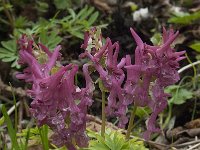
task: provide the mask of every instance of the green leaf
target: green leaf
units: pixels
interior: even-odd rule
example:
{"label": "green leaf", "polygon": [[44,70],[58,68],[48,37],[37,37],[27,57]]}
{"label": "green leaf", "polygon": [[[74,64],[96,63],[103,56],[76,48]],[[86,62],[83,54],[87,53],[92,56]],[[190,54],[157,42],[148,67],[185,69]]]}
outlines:
{"label": "green leaf", "polygon": [[188,46],[198,52],[200,52],[200,41],[198,41],[194,43]]}
{"label": "green leaf", "polygon": [[11,53],[7,53],[3,52],[5,53],[0,53],[0,59],[8,58],[12,58],[13,56],[13,54]]}
{"label": "green leaf", "polygon": [[17,44],[16,40],[10,40],[8,41],[2,41],[1,43],[4,48],[12,52],[16,52],[17,50]]}
{"label": "green leaf", "polygon": [[76,19],[79,19],[79,17],[86,13],[88,8],[88,5],[87,5],[82,9],[81,10],[81,11],[77,14]]}
{"label": "green leaf", "polygon": [[82,33],[78,31],[70,31],[70,32],[72,35],[81,39],[85,38],[84,37],[83,33]]}
{"label": "green leaf", "polygon": [[31,23],[25,18],[27,17],[21,16],[20,16],[16,18],[14,24],[16,29],[17,28],[22,28]]}
{"label": "green leaf", "polygon": [[44,13],[48,11],[48,8],[49,6],[47,2],[37,1],[36,0],[37,7],[36,8],[39,12]]}
{"label": "green leaf", "polygon": [[80,16],[80,21],[83,21],[85,19],[94,11],[94,7],[89,7],[89,9],[84,13]]}
{"label": "green leaf", "polygon": [[16,67],[18,69],[22,68],[21,67],[18,63],[18,58],[16,58],[16,60],[12,63],[11,67],[13,68]]}
{"label": "green leaf", "polygon": [[186,100],[191,99],[193,97],[193,93],[185,89],[180,89],[176,95],[174,96],[173,103],[179,105],[177,104],[182,104],[186,102]]}
{"label": "green leaf", "polygon": [[9,135],[11,139],[13,148],[17,150],[20,150],[20,148],[17,141],[16,132],[12,125],[11,119],[10,119],[6,109],[4,105],[2,107],[2,111],[4,118],[5,116],[5,121],[7,126]]}
{"label": "green leaf", "polygon": [[135,112],[136,116],[140,117],[138,118],[143,118],[149,116],[150,112],[151,114],[151,109],[147,107],[137,107],[136,114]]}
{"label": "green leaf", "polygon": [[57,9],[59,9],[63,10],[68,8],[71,7],[72,3],[71,5],[71,0],[54,0],[54,3]]}
{"label": "green leaf", "polygon": [[3,118],[2,116],[0,119],[0,126],[2,126],[5,120],[4,116]]}
{"label": "green leaf", "polygon": [[108,92],[108,90],[103,84],[102,80],[99,78],[98,78],[95,83],[98,83],[99,89],[102,91]]}
{"label": "green leaf", "polygon": [[[4,48],[0,48],[0,59],[4,62],[16,62],[18,59],[17,50],[17,43],[15,39],[11,39],[13,40],[6,41],[2,41],[1,43],[3,47]],[[12,64],[11,67],[21,68],[18,66],[20,65],[18,65],[15,63],[16,64]]]}
{"label": "green leaf", "polygon": [[76,16],[76,14],[73,9],[69,8],[68,10],[71,15],[74,20]]}
{"label": "green leaf", "polygon": [[47,125],[43,125],[43,126],[39,128],[40,135],[43,147],[44,150],[49,150],[49,146],[48,135],[48,126]]}
{"label": "green leaf", "polygon": [[200,18],[200,11],[198,11],[192,14],[186,13],[177,13],[173,15],[176,15],[172,17],[167,21],[170,23],[180,24],[184,25],[188,25],[194,22],[195,21],[199,20]]}
{"label": "green leaf", "polygon": [[90,27],[95,21],[96,21],[99,15],[99,12],[94,12],[96,13],[93,13],[90,17],[88,21]]}
{"label": "green leaf", "polygon": [[17,59],[16,58],[15,56],[13,57],[3,58],[2,61],[5,62],[11,62]]}
{"label": "green leaf", "polygon": [[186,89],[182,88],[177,85],[171,85],[173,86],[168,86],[165,90],[165,92],[171,94],[172,96],[172,97],[169,101],[169,103],[175,104],[179,105],[185,103],[186,101],[187,100],[192,98],[193,97],[193,93],[190,91]]}
{"label": "green leaf", "polygon": [[155,33],[150,39],[154,46],[155,45],[160,45],[162,40],[162,37],[160,33]]}
{"label": "green leaf", "polygon": [[[89,148],[88,146],[87,150],[147,150],[147,148],[145,148],[143,141],[140,141],[136,138],[134,138],[128,141],[126,140],[124,135],[119,131],[115,131],[110,129],[107,129],[105,135],[105,139],[102,138],[99,133],[95,133],[94,131],[89,131],[88,136],[94,140],[92,140],[89,141]],[[96,139],[95,137],[96,134]]]}
{"label": "green leaf", "polygon": [[164,91],[167,93],[172,94],[174,94],[179,87],[178,85],[173,85],[166,87]]}
{"label": "green leaf", "polygon": [[45,43],[46,47],[47,46],[52,52],[56,46],[62,41],[62,39],[58,34],[58,32],[54,31],[53,30],[50,34],[46,31],[44,31],[40,33],[40,41],[41,43]]}

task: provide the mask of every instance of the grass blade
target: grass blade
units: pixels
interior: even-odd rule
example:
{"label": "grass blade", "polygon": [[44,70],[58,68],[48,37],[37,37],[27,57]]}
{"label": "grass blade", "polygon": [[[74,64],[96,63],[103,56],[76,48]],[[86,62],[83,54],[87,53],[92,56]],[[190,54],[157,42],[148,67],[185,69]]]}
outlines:
{"label": "grass blade", "polygon": [[20,150],[20,148],[18,144],[16,134],[16,130],[13,128],[11,120],[4,105],[2,107],[2,112],[5,119],[6,125],[7,123],[8,132],[12,142],[12,147],[16,150]]}
{"label": "grass blade", "polygon": [[16,99],[14,91],[12,86],[10,82],[9,83],[9,84],[11,88],[13,98],[15,109],[15,130],[17,131],[18,115],[17,110],[17,108]]}
{"label": "grass blade", "polygon": [[47,125],[43,125],[43,126],[39,128],[40,135],[42,143],[44,150],[49,150],[49,146],[48,135],[48,126]]}

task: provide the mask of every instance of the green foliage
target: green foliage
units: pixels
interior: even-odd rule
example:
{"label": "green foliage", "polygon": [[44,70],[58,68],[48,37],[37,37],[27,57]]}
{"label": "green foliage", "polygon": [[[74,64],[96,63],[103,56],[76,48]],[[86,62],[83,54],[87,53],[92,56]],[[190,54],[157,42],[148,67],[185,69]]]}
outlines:
{"label": "green foliage", "polygon": [[[51,50],[53,50],[56,46],[57,45],[62,41],[62,39],[59,35],[58,37],[58,32],[55,30],[49,33],[48,31],[48,27],[47,29],[43,28],[44,25],[42,23],[41,25],[37,25],[35,26],[31,29],[16,29],[15,32],[15,36],[19,38],[19,37],[21,34],[25,34],[30,35],[28,36],[35,35],[36,37],[40,37],[39,39],[34,39],[38,41],[38,40],[42,43],[46,43],[44,44]],[[18,58],[17,41],[15,38],[8,41],[2,41],[1,43],[2,47],[0,47],[0,59],[4,62],[8,62],[12,63],[11,66],[11,67],[19,69],[20,67],[17,62]]]}
{"label": "green foliage", "polygon": [[37,9],[39,13],[43,13],[47,12],[49,6],[47,2],[41,1],[36,1],[36,9]]}
{"label": "green foliage", "polygon": [[61,20],[57,20],[57,21],[60,25],[61,23],[62,31],[69,33],[73,36],[83,39],[83,33],[85,30],[90,28],[94,23],[97,19],[99,15],[99,13],[98,12],[94,10],[94,7],[90,7],[86,6],[82,9],[76,14],[74,10],[72,9],[68,9],[69,15],[65,17]]}
{"label": "green foliage", "polygon": [[24,129],[19,133],[17,133],[17,137],[26,137],[26,136],[29,131],[29,137],[31,140],[35,139],[35,140],[39,139],[40,133],[38,127],[32,127],[34,128]]}
{"label": "green foliage", "polygon": [[131,11],[135,12],[133,11],[136,11],[138,9],[138,5],[137,5],[134,3],[133,3],[130,5]]}
{"label": "green foliage", "polygon": [[62,38],[56,34],[59,34],[55,31],[53,31],[49,34],[45,31],[44,31],[40,33],[39,36],[40,38],[39,39],[41,43],[45,43],[46,47],[47,46],[52,52],[53,50],[62,40]]}
{"label": "green foliage", "polygon": [[49,150],[48,132],[48,126],[45,125],[39,128],[38,127],[32,128],[23,129],[21,133],[17,133],[16,129],[13,126],[10,118],[8,114],[7,113],[5,106],[3,105],[1,110],[3,114],[3,117],[7,126],[9,135],[11,139],[13,149],[18,150],[27,150],[28,146],[28,143],[29,139],[34,140],[36,144],[37,143],[41,143],[43,147],[44,150]]}
{"label": "green foliage", "polygon": [[162,37],[160,33],[154,33],[154,34],[150,39],[154,46],[155,45],[160,45],[162,40]]}
{"label": "green foliage", "polygon": [[47,125],[43,125],[43,126],[39,128],[40,135],[43,147],[44,150],[49,150],[49,146],[48,135],[48,126]]}
{"label": "green foliage", "polygon": [[14,6],[8,3],[4,4],[3,4],[1,0],[0,2],[1,6],[0,7],[0,11],[3,11],[5,9],[12,9],[13,7]]}
{"label": "green foliage", "polygon": [[[19,39],[20,38],[22,34],[26,34],[30,36],[34,36],[35,40],[40,42],[44,44],[51,50],[53,50],[62,40],[62,39],[59,35],[68,33],[67,34],[71,35],[67,37],[75,37],[83,39],[84,33],[84,31],[90,28],[94,23],[97,19],[99,15],[99,12],[95,11],[94,7],[93,7],[86,6],[77,13],[72,9],[68,8],[69,15],[61,19],[55,19],[57,15],[57,14],[51,19],[48,20],[40,18],[36,23],[34,23],[21,16],[17,17],[14,20],[14,26],[12,38],[11,40],[1,42],[2,47],[0,47],[0,59],[4,62],[8,62],[12,63],[11,67],[19,69],[20,67],[17,62],[18,59],[17,44],[15,39]],[[39,12],[41,13],[45,12],[48,7],[48,3],[41,1],[37,1],[36,6],[37,4],[37,9],[41,10],[43,10]],[[68,4],[62,4],[63,3],[72,3],[72,1],[70,0],[63,2],[60,5],[60,0],[56,0],[53,2],[57,5],[63,6]],[[8,22],[5,24],[9,24],[8,20],[3,22]],[[100,27],[104,27],[107,25],[103,25]],[[11,9],[10,5],[8,9]]]}
{"label": "green foliage", "polygon": [[200,52],[200,41],[196,41],[196,42],[188,46],[198,52]]}
{"label": "green foliage", "polygon": [[54,3],[57,9],[59,9],[63,10],[71,7],[72,3],[72,1],[70,0],[54,0]]}
{"label": "green foliage", "polygon": [[173,86],[168,86],[165,90],[165,92],[171,94],[172,96],[172,97],[169,101],[169,103],[175,104],[179,105],[185,103],[187,100],[192,98],[193,97],[193,93],[190,91],[184,88],[179,87],[181,86],[175,85],[171,85]]}
{"label": "green foliage", "polygon": [[151,109],[147,107],[137,107],[136,114],[136,116],[140,117],[138,118],[143,118],[149,116],[150,112],[151,114]]}
{"label": "green foliage", "polygon": [[145,148],[144,143],[137,138],[135,137],[129,141],[125,140],[125,136],[121,133],[118,131],[114,131],[110,129],[108,129],[105,134],[105,141],[101,136],[101,135],[95,132],[91,131],[89,131],[88,136],[93,139],[89,141],[89,147],[83,150],[147,150],[147,148]]}
{"label": "green foliage", "polygon": [[23,28],[29,25],[30,25],[30,21],[27,20],[26,17],[20,16],[16,18],[14,24],[15,28]]}
{"label": "green foliage", "polygon": [[2,41],[1,43],[2,47],[0,47],[0,59],[4,62],[8,62],[12,63],[11,66],[12,67],[16,68],[20,68],[20,67],[17,62],[18,58],[17,49],[17,42],[14,38],[13,40],[6,41]]}
{"label": "green foliage", "polygon": [[17,140],[16,133],[16,131],[13,126],[10,118],[4,105],[2,107],[2,112],[5,119],[6,124],[8,129],[8,133],[11,139],[12,145],[13,148],[17,150],[20,150],[20,148],[19,144]]}
{"label": "green foliage", "polygon": [[195,21],[199,20],[200,18],[200,11],[197,11],[197,12],[190,14],[191,13],[187,13],[179,12],[181,13],[176,13],[172,14],[175,15],[171,17],[168,21],[170,23],[185,25],[187,25],[191,24]]}
{"label": "green foliage", "polygon": [[4,116],[3,118],[2,116],[0,119],[0,126],[3,125],[3,124],[5,120]]}

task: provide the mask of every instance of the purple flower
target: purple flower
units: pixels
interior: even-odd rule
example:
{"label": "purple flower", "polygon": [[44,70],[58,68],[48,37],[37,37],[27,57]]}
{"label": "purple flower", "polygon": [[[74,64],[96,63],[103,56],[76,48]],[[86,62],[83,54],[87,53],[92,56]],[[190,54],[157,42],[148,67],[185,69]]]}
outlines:
{"label": "purple flower", "polygon": [[[109,38],[106,39],[106,43],[104,44],[100,44],[101,42],[100,38],[95,39],[94,36],[98,33],[96,29],[88,32],[85,33],[85,35],[84,43],[81,47],[85,49],[85,52],[79,56],[83,57],[87,56],[92,62],[96,70],[99,74],[104,86],[106,87],[109,92],[108,101],[108,105],[106,109],[107,110],[107,114],[111,116],[114,115],[119,117],[120,121],[119,126],[124,126],[128,121],[127,117],[126,116],[126,111],[127,105],[124,105],[123,98],[123,90],[121,87],[125,77],[125,75],[122,69],[125,64],[126,59],[124,58],[123,57],[119,63],[118,62],[119,45],[116,41],[113,45]],[[96,40],[98,45],[95,45],[95,43]],[[89,47],[92,51],[88,51]],[[94,44],[91,45],[91,43],[94,43]],[[88,33],[93,32],[90,34]]]}
{"label": "purple flower", "polygon": [[92,103],[92,97],[94,88],[93,83],[88,71],[88,65],[83,65],[83,70],[86,81],[86,87],[81,89],[74,84],[74,79],[76,74],[78,70],[78,66],[70,64],[63,67],[60,62],[60,58],[61,54],[58,51],[62,48],[59,46],[56,47],[53,52],[50,52],[48,48],[41,44],[37,45],[31,40],[29,40],[25,35],[19,40],[20,48],[19,54],[20,56],[19,63],[27,66],[22,73],[18,74],[16,78],[23,79],[32,84],[32,89],[27,91],[33,99],[30,110],[32,115],[37,121],[39,126],[46,124],[51,128],[54,132],[53,138],[56,145],[61,146],[66,145],[69,150],[77,149],[72,140],[74,139],[76,144],[80,147],[86,147],[88,144],[88,138],[85,133],[86,125],[86,119],[87,109]]}
{"label": "purple flower", "polygon": [[145,139],[149,139],[150,134],[153,132],[157,132],[160,130],[155,127],[157,115],[162,112],[166,108],[167,104],[167,99],[169,95],[164,92],[164,88],[175,83],[179,80],[179,75],[176,68],[179,68],[179,63],[177,62],[185,58],[182,56],[186,51],[179,52],[175,52],[175,50],[170,46],[175,39],[178,35],[178,32],[174,33],[173,29],[167,32],[163,27],[163,44],[159,46],[152,46],[145,44],[131,27],[131,32],[137,44],[135,52],[135,64],[131,66],[130,56],[127,56],[126,61],[127,79],[124,87],[125,93],[125,101],[129,104],[133,102],[138,106],[145,107],[143,106],[148,106],[152,109],[152,113],[150,117],[147,122],[147,130],[144,135]]}

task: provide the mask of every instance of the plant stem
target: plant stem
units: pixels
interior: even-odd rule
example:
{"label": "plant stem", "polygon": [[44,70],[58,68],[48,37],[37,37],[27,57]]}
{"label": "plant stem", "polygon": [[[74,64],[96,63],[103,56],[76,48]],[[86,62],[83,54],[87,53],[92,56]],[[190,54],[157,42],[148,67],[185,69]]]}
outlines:
{"label": "plant stem", "polygon": [[102,92],[102,120],[101,131],[101,135],[104,139],[105,135],[103,134],[105,134],[105,130],[106,120],[105,107],[105,91],[104,90],[100,91]]}
{"label": "plant stem", "polygon": [[10,23],[10,25],[13,31],[14,25],[14,18],[11,13],[6,6],[7,4],[11,4],[10,3],[4,0],[2,0],[2,6],[3,4],[4,11]]}
{"label": "plant stem", "polygon": [[133,109],[131,113],[131,116],[129,122],[127,131],[126,136],[127,141],[130,137],[131,131],[133,127],[134,117],[135,119],[135,113],[137,109],[137,106],[135,105],[134,104]]}
{"label": "plant stem", "polygon": [[197,97],[195,95],[194,101],[195,99],[194,103],[194,107],[193,108],[191,121],[194,120],[196,110],[197,104]]}
{"label": "plant stem", "polygon": [[162,127],[163,129],[166,128],[166,127],[168,124],[172,116],[172,110],[173,104],[171,103],[170,102],[168,108],[169,106],[169,108],[167,117]]}
{"label": "plant stem", "polygon": [[13,98],[15,109],[15,120],[14,118],[15,122],[15,126],[14,126],[17,133],[18,118],[18,111],[17,113],[18,109],[17,111],[17,106],[16,102],[17,104],[15,95],[14,90],[10,82],[9,83],[9,84],[11,88]]}

